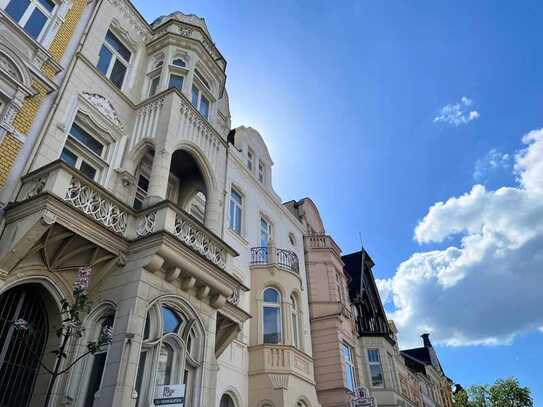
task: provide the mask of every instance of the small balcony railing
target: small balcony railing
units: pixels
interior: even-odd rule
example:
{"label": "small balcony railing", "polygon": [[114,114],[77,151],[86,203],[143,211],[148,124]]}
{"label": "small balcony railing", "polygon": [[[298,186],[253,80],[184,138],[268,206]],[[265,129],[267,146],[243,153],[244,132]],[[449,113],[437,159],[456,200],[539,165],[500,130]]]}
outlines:
{"label": "small balcony railing", "polygon": [[288,250],[269,247],[255,247],[251,249],[251,265],[274,265],[280,268],[294,273],[299,274],[299,262],[296,253]]}

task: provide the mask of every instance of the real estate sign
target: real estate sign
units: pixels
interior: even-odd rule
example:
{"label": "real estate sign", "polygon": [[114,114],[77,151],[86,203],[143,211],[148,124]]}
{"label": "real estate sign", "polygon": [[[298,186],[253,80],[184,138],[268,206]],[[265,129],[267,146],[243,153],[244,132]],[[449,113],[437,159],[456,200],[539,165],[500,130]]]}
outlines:
{"label": "real estate sign", "polygon": [[184,407],[184,402],[185,384],[178,384],[174,385],[170,385],[156,386],[155,397],[153,401],[154,406],[162,406],[166,405],[172,407]]}

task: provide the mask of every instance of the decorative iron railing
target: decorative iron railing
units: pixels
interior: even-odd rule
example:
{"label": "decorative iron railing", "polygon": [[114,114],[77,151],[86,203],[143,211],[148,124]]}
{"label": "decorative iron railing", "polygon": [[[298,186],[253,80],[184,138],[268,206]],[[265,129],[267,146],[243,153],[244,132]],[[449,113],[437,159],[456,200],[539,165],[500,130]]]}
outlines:
{"label": "decorative iron railing", "polygon": [[267,247],[255,247],[251,249],[251,265],[274,265],[282,269],[299,274],[299,264],[297,254],[289,250]]}

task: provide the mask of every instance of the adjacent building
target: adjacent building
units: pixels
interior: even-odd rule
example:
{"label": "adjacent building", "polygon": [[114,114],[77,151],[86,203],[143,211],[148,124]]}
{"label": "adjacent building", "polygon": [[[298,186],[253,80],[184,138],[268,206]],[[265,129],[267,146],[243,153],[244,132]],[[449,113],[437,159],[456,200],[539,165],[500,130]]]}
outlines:
{"label": "adjacent building", "polygon": [[323,407],[345,406],[352,400],[356,388],[363,382],[360,375],[362,366],[358,363],[360,356],[357,344],[357,331],[348,289],[349,277],[345,272],[340,249],[331,236],[327,234],[317,207],[311,199],[306,198],[297,202],[292,201],[285,204],[298,218],[304,226],[304,242],[305,260],[308,282],[309,305],[315,364],[315,375],[319,400]]}

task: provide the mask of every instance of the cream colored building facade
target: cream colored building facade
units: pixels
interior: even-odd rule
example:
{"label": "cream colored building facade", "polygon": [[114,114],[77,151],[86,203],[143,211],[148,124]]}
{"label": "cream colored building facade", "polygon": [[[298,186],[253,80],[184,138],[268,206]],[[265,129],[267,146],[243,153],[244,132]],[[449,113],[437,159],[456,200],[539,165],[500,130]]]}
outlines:
{"label": "cream colored building facade", "polygon": [[152,406],[157,385],[185,383],[185,407],[320,407],[315,389],[303,245],[303,226],[282,204],[272,186],[272,161],[262,137],[254,129],[242,127],[231,130],[226,80],[226,61],[215,46],[203,18],[176,12],[147,23],[128,0],[98,0],[84,4],[84,21],[69,64],[25,159],[21,159],[10,186],[1,190],[5,201],[0,242],[0,334],[3,339],[0,355],[0,405],[41,406],[49,379],[18,340],[12,322],[19,318],[28,319],[35,327],[30,344],[49,367],[53,362],[50,352],[59,342],[54,332],[60,323],[61,301],[73,299],[72,288],[80,266],[92,266],[90,296],[94,306],[85,320],[85,336],[68,344],[66,365],[85,352],[85,343],[96,338],[103,327],[112,327],[114,339],[108,349],[82,360],[56,383],[50,406]]}

